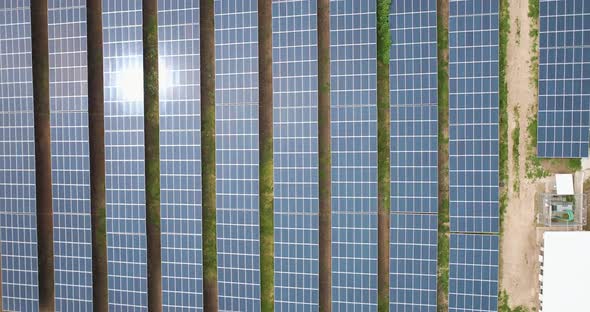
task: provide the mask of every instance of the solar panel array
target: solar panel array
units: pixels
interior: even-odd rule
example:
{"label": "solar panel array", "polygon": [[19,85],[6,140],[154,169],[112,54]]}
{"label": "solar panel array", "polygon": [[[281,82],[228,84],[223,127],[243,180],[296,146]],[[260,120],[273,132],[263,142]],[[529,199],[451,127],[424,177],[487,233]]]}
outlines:
{"label": "solar panel array", "polygon": [[449,34],[450,126],[450,200],[451,262],[449,281],[449,311],[497,311],[498,277],[497,272],[498,256],[499,204],[498,143],[499,125],[498,97],[499,85],[498,73],[499,41],[499,0],[456,0],[450,2]]}
{"label": "solar panel array", "polygon": [[422,0],[418,1],[392,1],[389,16],[391,41],[390,58],[391,175],[390,264],[390,310],[395,311],[411,310],[428,311],[436,311],[437,297],[437,253],[438,161],[437,52],[437,21],[436,0]]}
{"label": "solar panel array", "polygon": [[106,177],[106,212],[109,309],[115,311],[147,311],[147,252],[146,247],[144,151],[143,102],[143,55],[142,32],[142,0],[104,0],[102,4],[103,28],[104,98]]}
{"label": "solar panel array", "polygon": [[392,213],[390,221],[390,311],[436,311],[437,303],[437,215],[431,214],[400,214]]}
{"label": "solar panel array", "polygon": [[498,311],[498,302],[497,298],[498,290],[498,275],[499,239],[497,235],[461,234],[451,234],[450,249],[451,247],[450,260],[449,295],[449,312],[470,311]]}
{"label": "solar panel array", "polygon": [[332,222],[332,310],[375,310],[377,306],[377,159],[376,56],[376,5],[375,1],[331,0],[330,4],[331,110]]}
{"label": "solar panel array", "polygon": [[305,1],[272,1],[273,55],[273,89],[274,183],[274,259],[275,311],[313,311],[319,309],[319,237],[318,106],[318,87],[317,4],[315,0]]}
{"label": "solar panel array", "polygon": [[579,158],[588,156],[590,133],[590,23],[590,6],[586,0],[540,0],[540,48],[539,71],[539,99],[537,151],[539,157],[568,157]]}
{"label": "solar panel array", "polygon": [[88,117],[87,53],[86,0],[61,1],[57,0],[49,0],[48,5],[49,65],[49,78],[51,134],[53,202],[53,219],[55,306],[56,311],[92,311],[92,243],[91,226]]}
{"label": "solar panel array", "polygon": [[260,245],[259,222],[259,159],[258,118],[259,95],[258,90],[258,15],[257,0],[226,0],[214,2],[215,9],[216,99],[216,178],[217,251],[219,304],[220,311],[260,311]]}
{"label": "solar panel array", "polygon": [[450,50],[449,74],[450,82],[450,211],[451,232],[497,233],[498,229],[498,199],[499,193],[498,160],[499,146],[498,142],[499,124],[498,104],[498,1],[468,0],[450,2],[449,36]]}
{"label": "solar panel array", "polygon": [[199,9],[198,1],[158,1],[158,17],[160,113],[161,237],[163,307],[165,311],[203,311],[202,221],[201,155],[200,106],[200,42]]}
{"label": "solar panel array", "polygon": [[9,311],[38,311],[38,273],[36,215],[35,160],[31,36],[31,13],[29,0],[5,1],[0,3],[0,139],[1,143],[0,148],[0,224],[2,283],[2,309]]}

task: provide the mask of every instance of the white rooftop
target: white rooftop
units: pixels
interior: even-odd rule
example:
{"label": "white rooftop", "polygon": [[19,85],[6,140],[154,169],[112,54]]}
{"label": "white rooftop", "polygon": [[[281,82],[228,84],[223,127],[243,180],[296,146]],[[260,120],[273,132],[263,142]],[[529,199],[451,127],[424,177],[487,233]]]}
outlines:
{"label": "white rooftop", "polygon": [[590,311],[590,232],[573,231],[571,232],[544,232],[544,238],[543,296],[542,312],[586,312]]}
{"label": "white rooftop", "polygon": [[573,175],[571,174],[557,174],[555,175],[556,187],[556,191],[557,195],[574,195]]}

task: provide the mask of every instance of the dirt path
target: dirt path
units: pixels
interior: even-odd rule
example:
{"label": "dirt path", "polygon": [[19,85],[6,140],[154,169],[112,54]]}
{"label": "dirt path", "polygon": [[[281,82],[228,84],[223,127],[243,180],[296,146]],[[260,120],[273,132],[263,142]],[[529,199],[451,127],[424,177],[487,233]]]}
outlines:
{"label": "dirt path", "polygon": [[34,102],[35,144],[36,192],[37,224],[38,272],[39,282],[39,311],[53,311],[55,307],[54,302],[54,283],[53,230],[52,190],[51,159],[50,116],[49,93],[49,77],[47,1],[31,1],[31,24],[32,38],[35,38],[32,48],[33,68]]}
{"label": "dirt path", "polygon": [[[217,272],[216,227],[215,152],[215,62],[201,61],[201,126],[202,139],[201,143],[202,157],[202,179],[203,209],[202,213],[203,223],[203,271],[204,311],[218,311],[218,303]],[[214,13],[214,6],[213,1],[202,1],[200,9],[201,45],[201,60],[213,60],[215,56],[214,35],[214,22],[212,17]]]}
{"label": "dirt path", "polygon": [[93,279],[93,311],[108,311],[107,253],[106,240],[105,165],[104,126],[103,66],[102,15],[102,9],[99,1],[89,1],[87,13],[88,20],[87,24],[88,30],[88,94],[89,134],[91,194],[92,253]]}
{"label": "dirt path", "polygon": [[320,88],[319,93],[318,112],[319,138],[319,187],[320,191],[319,198],[319,209],[320,213],[319,228],[319,242],[320,256],[319,265],[320,269],[319,276],[319,301],[320,311],[325,312],[331,311],[331,193],[331,161],[330,154],[331,150],[330,139],[330,58],[329,40],[330,40],[329,0],[318,0],[318,7],[318,84]]}
{"label": "dirt path", "polygon": [[[518,172],[515,172],[515,158],[513,154],[513,138],[509,135],[508,162],[508,204],[505,216],[501,246],[501,288],[508,292],[510,306],[522,305],[530,309],[536,307],[538,299],[538,247],[536,237],[534,199],[537,185],[543,181],[532,182],[526,179],[525,173],[528,137],[527,133],[528,117],[531,112],[536,112],[537,95],[531,81],[532,74],[530,64],[533,41],[529,35],[530,26],[527,1],[509,1],[510,19],[510,25],[511,29],[508,47],[508,60],[506,76],[509,90],[508,99],[508,112],[509,116],[508,129],[510,135],[519,126],[520,132],[518,150],[520,156],[517,161],[519,161]],[[515,182],[520,182],[520,191],[516,190],[512,187]]]}
{"label": "dirt path", "polygon": [[438,195],[439,199],[438,222],[437,293],[437,298],[438,302],[437,311],[448,311],[449,252],[449,173],[448,169],[449,163],[449,152],[448,148],[449,128],[448,118],[449,114],[448,63],[448,32],[449,0],[437,0],[437,7],[438,67],[438,128],[439,132],[438,147]]}

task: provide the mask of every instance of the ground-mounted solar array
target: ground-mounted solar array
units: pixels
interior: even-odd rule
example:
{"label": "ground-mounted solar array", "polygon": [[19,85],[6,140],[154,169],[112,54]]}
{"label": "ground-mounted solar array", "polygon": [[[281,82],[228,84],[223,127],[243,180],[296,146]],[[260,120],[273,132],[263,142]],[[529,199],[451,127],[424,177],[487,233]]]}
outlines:
{"label": "ground-mounted solar array", "polygon": [[9,1],[0,3],[0,142],[0,215],[1,262],[2,274],[2,309],[10,311],[38,311],[38,273],[35,174],[35,158],[31,34],[31,13],[29,0]]}
{"label": "ground-mounted solar array", "polygon": [[49,0],[48,5],[49,77],[52,179],[53,191],[53,218],[55,306],[56,311],[92,311],[92,238],[91,231],[88,113],[86,0],[61,1]]}
{"label": "ground-mounted solar array", "polygon": [[273,53],[273,86],[274,188],[274,259],[275,311],[317,311],[319,307],[319,237],[318,106],[318,90],[317,9],[316,0],[306,1],[273,1],[272,7]]}
{"label": "ground-mounted solar array", "polygon": [[450,247],[449,306],[449,312],[472,311],[498,311],[498,302],[497,298],[498,290],[498,273],[499,239],[497,235],[463,234],[451,234]]}
{"label": "ground-mounted solar array", "polygon": [[450,1],[449,35],[450,125],[450,210],[451,232],[462,232],[495,233],[498,231],[499,200],[498,161],[499,146],[498,141],[499,128],[498,97],[498,1],[470,0],[466,1]]}
{"label": "ground-mounted solar array", "polygon": [[104,0],[102,4],[104,82],[104,104],[106,180],[106,212],[109,309],[113,311],[147,311],[147,257],[145,213],[145,198],[143,104],[143,54],[142,31],[142,0]]}
{"label": "ground-mounted solar array", "polygon": [[258,110],[259,104],[258,81],[258,13],[257,0],[230,0],[226,1],[214,1],[215,19],[216,117],[216,196],[217,254],[219,307],[220,311],[260,311],[260,246],[259,217],[259,161]]}
{"label": "ground-mounted solar array", "polygon": [[539,157],[570,158],[588,157],[590,134],[590,23],[590,6],[586,0],[540,0],[539,7],[540,19],[539,100],[538,123],[537,152]]}
{"label": "ground-mounted solar array", "polygon": [[450,198],[451,266],[449,276],[449,311],[497,311],[498,280],[497,269],[498,259],[499,199],[499,176],[498,172],[499,136],[499,66],[498,62],[499,54],[499,0],[458,0],[450,2],[449,33],[449,104],[450,108],[449,119],[450,127],[449,142]]}
{"label": "ground-mounted solar array", "polygon": [[377,306],[377,153],[376,60],[376,3],[372,1],[341,1],[331,0],[330,5],[330,61],[331,109],[332,221],[332,307],[333,311],[344,310],[376,310]]}
{"label": "ground-mounted solar array", "polygon": [[390,255],[390,311],[436,311],[437,303],[436,297],[437,283],[437,215],[431,214],[391,214]]}
{"label": "ground-mounted solar array", "polygon": [[201,152],[200,101],[200,46],[199,3],[191,1],[158,1],[158,31],[160,118],[160,168],[161,224],[162,285],[163,305],[165,311],[203,311],[202,224]]}
{"label": "ground-mounted solar array", "polygon": [[416,310],[423,311],[436,311],[437,297],[437,257],[438,153],[437,48],[437,13],[435,0],[421,0],[419,1],[392,1],[389,16],[391,41],[389,67],[390,65],[391,166],[390,276],[390,311]]}

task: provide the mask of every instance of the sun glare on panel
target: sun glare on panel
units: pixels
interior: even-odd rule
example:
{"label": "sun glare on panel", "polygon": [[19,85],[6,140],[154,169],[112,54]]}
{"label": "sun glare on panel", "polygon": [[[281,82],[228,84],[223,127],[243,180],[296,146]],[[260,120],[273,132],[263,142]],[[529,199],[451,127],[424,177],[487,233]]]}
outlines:
{"label": "sun glare on panel", "polygon": [[119,89],[119,95],[123,97],[121,98],[126,101],[139,101],[143,100],[143,71],[141,67],[132,67],[124,70],[120,72],[117,81],[117,85]]}

